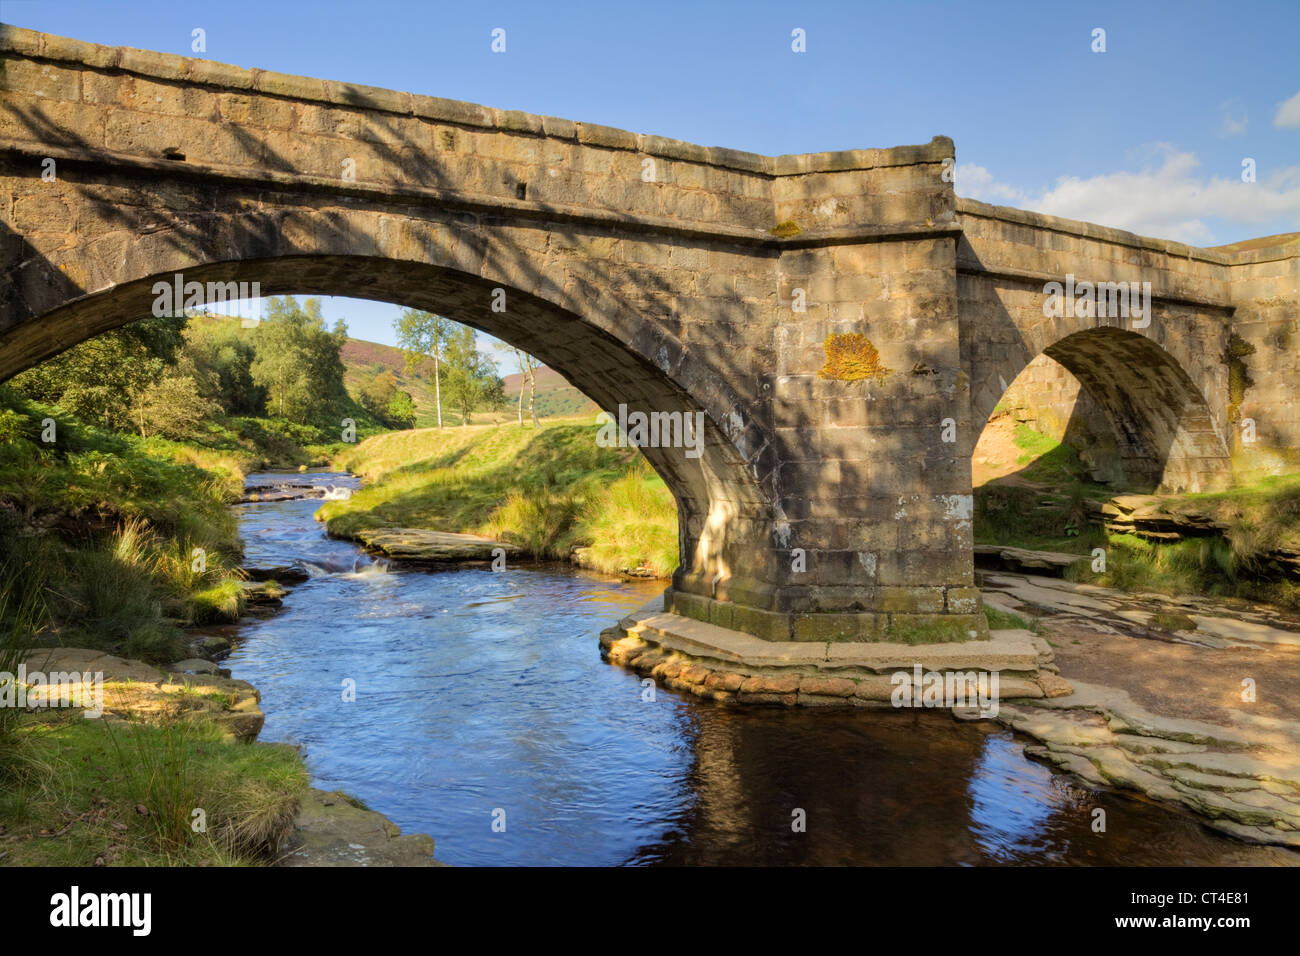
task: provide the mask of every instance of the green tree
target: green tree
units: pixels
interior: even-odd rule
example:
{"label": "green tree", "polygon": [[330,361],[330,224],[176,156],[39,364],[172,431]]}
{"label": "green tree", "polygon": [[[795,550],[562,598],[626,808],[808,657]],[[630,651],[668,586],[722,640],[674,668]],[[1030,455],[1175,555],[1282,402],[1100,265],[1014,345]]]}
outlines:
{"label": "green tree", "polygon": [[412,396],[406,391],[396,390],[386,409],[384,417],[391,426],[406,429],[413,428],[416,420],[416,411]]}
{"label": "green tree", "polygon": [[442,361],[454,328],[462,327],[444,317],[428,312],[407,308],[393,321],[399,347],[403,350],[407,375],[412,374],[425,359],[432,359],[434,364],[433,375],[436,412],[438,428],[443,426],[441,384],[443,376]]}
{"label": "green tree", "polygon": [[186,318],[182,317],[149,317],[87,340],[13,378],[9,384],[18,391],[39,401],[59,405],[83,420],[120,430],[133,427],[132,404],[144,391],[161,379],[181,348]]}
{"label": "green tree", "polygon": [[397,391],[397,378],[390,369],[384,367],[360,387],[358,398],[359,404],[374,415],[382,417]]}
{"label": "green tree", "polygon": [[266,318],[260,323],[254,340],[256,352],[250,371],[254,383],[266,389],[266,413],[302,424],[325,421],[336,416],[347,399],[343,380],[345,368],[340,350],[347,338],[345,325],[340,319],[331,331],[327,329],[320,311],[320,299],[307,298],[301,306],[292,296],[268,299]]}
{"label": "green tree", "polygon": [[449,337],[445,352],[445,360],[448,400],[463,414],[462,424],[469,425],[472,411],[482,405],[496,407],[504,403],[504,389],[494,364],[478,350],[475,333],[472,328],[458,325]]}
{"label": "green tree", "polygon": [[224,319],[209,321],[193,319],[185,332],[185,344],[177,364],[191,363],[204,397],[216,402],[227,415],[256,416],[264,412],[267,396],[265,389],[254,383],[250,369],[256,357],[256,350],[251,337],[255,332],[241,330],[236,320]]}
{"label": "green tree", "polygon": [[168,374],[136,395],[132,403],[132,417],[141,436],[148,437],[152,434],[159,434],[171,439],[182,440],[192,437],[199,423],[222,410],[216,403],[200,394],[200,386],[192,375]]}

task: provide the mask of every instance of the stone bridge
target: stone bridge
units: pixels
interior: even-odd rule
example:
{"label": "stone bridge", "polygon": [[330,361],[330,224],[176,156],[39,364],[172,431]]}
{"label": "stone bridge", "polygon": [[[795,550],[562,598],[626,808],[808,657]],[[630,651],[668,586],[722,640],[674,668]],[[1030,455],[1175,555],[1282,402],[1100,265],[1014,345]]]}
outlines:
{"label": "stone bridge", "polygon": [[[1230,483],[1241,418],[1258,430],[1258,461],[1275,470],[1300,443],[1295,403],[1298,252],[1293,236],[1237,249],[1207,250],[959,199],[952,187],[953,142],[940,136],[921,146],[768,157],[555,118],[2,28],[0,32],[0,380],[101,332],[150,314],[156,282],[259,282],[261,294],[326,294],[376,299],[445,314],[530,351],[609,411],[703,412],[706,444],[698,458],[670,446],[643,450],[679,501],[681,564],[667,598],[670,610],[774,641],[961,641],[986,633],[972,570],[971,448],[1003,391],[1035,357],[1046,353],[1075,375],[1110,418],[1129,479],[1140,486],[1210,490]],[[1144,319],[1044,314],[1047,282],[1150,282],[1152,307]]]}

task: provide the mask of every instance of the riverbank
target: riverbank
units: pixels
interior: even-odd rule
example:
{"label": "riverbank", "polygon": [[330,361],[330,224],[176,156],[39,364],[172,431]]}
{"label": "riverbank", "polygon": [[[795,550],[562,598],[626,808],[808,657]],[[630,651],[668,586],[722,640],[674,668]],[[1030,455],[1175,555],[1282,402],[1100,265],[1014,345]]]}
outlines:
{"label": "riverbank", "polygon": [[[791,709],[718,707],[711,692],[726,696],[725,678],[700,674],[703,693],[661,694],[658,705],[637,674],[599,664],[589,636],[650,598],[654,585],[632,581],[598,586],[594,577],[557,566],[533,569],[514,560],[499,574],[472,567],[390,573],[366,561],[350,543],[321,536],[313,516],[321,502],[308,498],[236,506],[259,577],[294,563],[312,575],[287,591],[282,612],[249,624],[227,664],[267,690],[274,737],[303,741],[322,788],[347,787],[409,828],[439,833],[440,852],[459,863],[621,862],[629,859],[738,861],[725,848],[750,844],[772,811],[771,781],[779,777],[808,812],[861,835],[852,847],[821,848],[816,858],[829,862],[875,862],[899,841],[900,794],[920,790],[952,803],[917,814],[907,835],[908,862],[975,862],[990,838],[968,795],[977,791],[1002,806],[998,819],[1040,821],[992,841],[1027,862],[1069,859],[1122,863],[1140,860],[1288,861],[1282,854],[1203,833],[1194,815],[1132,804],[1117,787],[1089,785],[1024,758],[1026,738],[990,721],[960,726],[943,714],[895,711],[886,697],[872,714],[835,712],[840,675],[820,673],[792,689],[809,707]],[[1046,615],[1040,633],[1016,632],[1018,664],[1058,692],[1056,654]],[[806,861],[804,846],[783,846],[778,824],[755,851],[771,863]],[[1001,630],[1031,622],[1033,609],[1006,601],[990,615]],[[1089,807],[1106,808],[1115,835],[1078,850],[1088,840]],[[332,681],[355,675],[361,710],[338,704]],[[665,831],[694,834],[676,850],[655,845]],[[1051,852],[1028,833],[1050,814]],[[488,807],[510,820],[509,840],[490,829]],[[325,473],[305,480],[341,487],[355,483],[346,476]],[[729,808],[708,820],[694,820],[695,806]],[[842,768],[878,764],[844,784]],[[249,487],[266,488],[285,476],[251,478]],[[939,740],[948,740],[943,760],[926,761]],[[890,821],[879,833],[855,813]],[[345,863],[354,858],[352,846],[332,844]],[[1007,699],[1017,689],[1009,671],[1001,689]],[[940,840],[922,836],[953,819]],[[616,591],[624,605],[592,600]],[[1036,677],[1032,692],[1049,693]]]}
{"label": "riverbank", "polygon": [[[345,501],[329,501],[317,515],[332,536],[367,543],[386,533],[410,529],[475,535],[513,545],[532,558],[571,560],[581,567],[607,573],[666,578],[677,565],[676,507],[670,491],[639,455],[629,449],[599,447],[596,440],[597,427],[589,417],[549,421],[536,429],[508,424],[405,431],[372,437],[334,458],[334,467],[363,477],[365,485]],[[384,553],[382,542],[372,547]]]}
{"label": "riverbank", "polygon": [[1095,470],[1076,449],[1000,412],[987,424],[974,457],[974,531],[976,544],[1073,554],[1081,559],[1065,571],[1072,580],[1135,592],[1156,591],[1168,594],[1222,596],[1270,603],[1284,609],[1300,610],[1300,473],[1261,478],[1220,493],[1136,494],[1094,480]]}
{"label": "riverbank", "polygon": [[[34,708],[10,715],[0,800],[0,864],[26,866],[233,866],[436,865],[433,838],[420,834],[404,835],[395,824],[342,792],[328,793],[310,787],[308,771],[298,747],[257,741],[265,720],[258,690],[207,659],[189,658],[164,669],[87,648],[34,648],[16,657],[35,686],[23,692]],[[99,683],[53,685],[45,682],[61,675],[94,675]],[[229,648],[228,642],[209,644],[219,655]]]}

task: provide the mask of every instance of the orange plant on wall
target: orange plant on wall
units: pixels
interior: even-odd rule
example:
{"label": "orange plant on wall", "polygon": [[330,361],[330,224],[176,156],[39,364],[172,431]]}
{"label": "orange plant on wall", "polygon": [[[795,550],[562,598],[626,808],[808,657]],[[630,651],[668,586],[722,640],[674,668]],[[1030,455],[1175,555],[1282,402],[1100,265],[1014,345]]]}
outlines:
{"label": "orange plant on wall", "polygon": [[858,333],[828,335],[824,345],[826,364],[818,373],[819,377],[848,381],[867,379],[883,379],[893,371],[882,365],[877,349],[866,337]]}

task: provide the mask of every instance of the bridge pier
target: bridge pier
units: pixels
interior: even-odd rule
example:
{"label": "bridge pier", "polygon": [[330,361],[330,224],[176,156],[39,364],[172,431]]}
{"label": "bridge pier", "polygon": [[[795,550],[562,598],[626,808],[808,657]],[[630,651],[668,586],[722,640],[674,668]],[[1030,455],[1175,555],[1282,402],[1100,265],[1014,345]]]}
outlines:
{"label": "bridge pier", "polygon": [[[988,633],[974,581],[971,455],[977,435],[1005,389],[1038,353],[1067,364],[1125,436],[1127,457],[1152,481],[1213,488],[1228,478],[1238,425],[1248,418],[1270,451],[1250,458],[1252,469],[1296,467],[1300,432],[1293,387],[1300,258],[1294,241],[1236,252],[1197,249],[1080,223],[956,199],[951,139],[889,149],[769,157],[430,97],[93,44],[0,26],[0,380],[87,338],[150,314],[155,281],[258,281],[263,295],[324,294],[372,298],[441,313],[522,347],[562,374],[604,408],[704,416],[703,449],[643,448],[678,500],[681,565],[664,600],[669,612],[773,642],[944,644],[980,640]],[[1043,310],[1045,286],[1069,274],[1091,282],[1149,282],[1152,308],[1139,328],[1100,318],[1049,318]]]}

